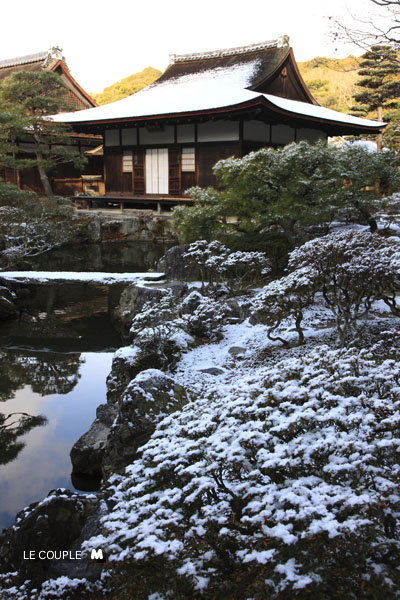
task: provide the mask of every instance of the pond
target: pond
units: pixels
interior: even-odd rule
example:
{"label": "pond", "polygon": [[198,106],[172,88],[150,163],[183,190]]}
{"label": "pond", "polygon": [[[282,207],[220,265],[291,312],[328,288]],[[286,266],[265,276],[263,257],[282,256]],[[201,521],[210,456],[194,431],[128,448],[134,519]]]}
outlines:
{"label": "pond", "polygon": [[[75,490],[94,490],[99,482],[71,480],[71,465],[69,454],[74,443],[87,430],[94,419],[97,406],[106,400],[106,378],[110,370],[114,350],[121,345],[119,336],[111,327],[106,316],[97,316],[81,325],[82,334],[78,348],[74,350],[74,340],[68,340],[63,349],[60,340],[43,338],[35,349],[29,346],[29,338],[15,347],[5,341],[10,339],[10,331],[8,337],[0,339],[0,399],[0,530],[14,522],[16,513],[31,502],[40,501],[52,488],[63,487]],[[19,413],[45,417],[45,422],[32,421]],[[5,421],[5,416],[14,414]]]}
{"label": "pond", "polygon": [[[124,343],[111,317],[112,307],[116,305],[121,289],[105,285],[87,286],[73,283],[62,286],[56,295],[51,285],[27,290],[26,301],[22,296],[19,306],[20,313],[18,319],[6,319],[0,322],[0,531],[14,522],[16,513],[32,502],[39,501],[53,488],[63,487],[82,492],[95,490],[100,482],[96,481],[71,479],[70,450],[79,437],[88,430],[96,415],[97,406],[106,401],[106,377],[110,371],[113,353]],[[29,270],[102,272],[119,273],[148,271],[167,249],[167,244],[135,243],[86,244],[60,248],[31,260],[28,265]]]}

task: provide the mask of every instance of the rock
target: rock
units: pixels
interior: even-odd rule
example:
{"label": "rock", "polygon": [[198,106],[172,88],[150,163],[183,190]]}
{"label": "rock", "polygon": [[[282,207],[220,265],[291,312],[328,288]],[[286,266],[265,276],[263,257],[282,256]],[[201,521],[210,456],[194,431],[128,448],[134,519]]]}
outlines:
{"label": "rock", "polygon": [[[90,516],[93,516],[97,508],[97,500],[94,495],[88,496],[80,495],[64,489],[50,491],[47,498],[39,502],[34,503],[17,514],[15,524],[2,532],[0,536],[0,572],[17,572],[21,583],[27,579],[31,580],[32,584],[39,583],[49,576],[58,561],[45,557],[42,561],[38,559],[40,551],[66,551],[79,546],[74,546],[80,538],[82,531]],[[69,574],[72,568],[76,570],[77,566],[88,576],[86,568],[88,564],[83,560],[68,560],[64,568],[64,574]],[[25,560],[31,551],[37,560]]]}
{"label": "rock", "polygon": [[182,303],[181,308],[181,313],[184,315],[191,315],[200,305],[204,299],[203,295],[199,291],[195,290],[188,294]]}
{"label": "rock", "polygon": [[177,279],[200,280],[201,278],[200,271],[198,267],[188,264],[183,257],[189,246],[188,244],[185,245],[175,246],[169,249],[163,257],[158,262],[156,266],[156,272],[163,272],[167,278]]}
{"label": "rock", "polygon": [[94,215],[89,221],[87,227],[88,239],[92,242],[97,242],[101,241],[102,233],[101,219],[98,215]]}
{"label": "rock", "polygon": [[226,314],[230,322],[242,321],[249,317],[252,306],[251,299],[250,297],[246,297],[245,299],[241,298],[240,303],[237,299],[229,298],[225,300]]}
{"label": "rock", "polygon": [[187,285],[183,282],[177,281],[173,281],[159,286],[145,287],[133,284],[124,289],[122,293],[118,304],[113,313],[113,318],[122,325],[125,335],[127,335],[127,331],[130,326],[132,320],[135,315],[142,311],[145,304],[156,304],[166,292],[166,290],[171,290],[174,298],[179,299],[187,292]]}
{"label": "rock", "polygon": [[201,369],[200,372],[208,374],[215,376],[219,375],[224,373],[224,370],[214,367],[209,367],[211,368]]}
{"label": "rock", "polygon": [[105,475],[121,470],[137,457],[138,449],[149,440],[158,422],[167,415],[180,409],[187,401],[187,397],[183,387],[175,383],[173,379],[157,369],[149,369],[138,374],[128,385],[118,403],[118,416],[111,429],[107,442],[103,463],[103,471]]}
{"label": "rock", "polygon": [[238,346],[234,346],[228,349],[228,353],[235,357],[245,353],[246,351],[246,349],[242,347]]}
{"label": "rock", "polygon": [[117,409],[115,405],[111,404],[100,404],[96,411],[96,417],[89,430],[80,437],[71,449],[70,456],[73,468],[73,473],[79,475],[93,476],[100,475],[102,470],[102,461],[107,440],[111,426],[117,415]]}
{"label": "rock", "polygon": [[107,403],[117,403],[129,382],[141,371],[141,366],[138,361],[139,349],[134,346],[127,346],[121,348],[115,352],[112,362],[111,371],[107,378]]}

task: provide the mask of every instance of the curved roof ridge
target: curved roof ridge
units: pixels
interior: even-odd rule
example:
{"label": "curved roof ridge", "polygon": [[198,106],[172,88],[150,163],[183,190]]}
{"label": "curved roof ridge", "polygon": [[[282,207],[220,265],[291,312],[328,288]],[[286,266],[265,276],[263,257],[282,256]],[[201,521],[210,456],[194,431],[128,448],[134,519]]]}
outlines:
{"label": "curved roof ridge", "polygon": [[169,65],[173,64],[177,62],[181,62],[199,60],[210,58],[217,58],[242,54],[244,54],[269,48],[278,48],[289,45],[289,36],[285,35],[276,39],[248,45],[203,52],[177,55],[179,54],[172,54],[169,56],[170,60]]}

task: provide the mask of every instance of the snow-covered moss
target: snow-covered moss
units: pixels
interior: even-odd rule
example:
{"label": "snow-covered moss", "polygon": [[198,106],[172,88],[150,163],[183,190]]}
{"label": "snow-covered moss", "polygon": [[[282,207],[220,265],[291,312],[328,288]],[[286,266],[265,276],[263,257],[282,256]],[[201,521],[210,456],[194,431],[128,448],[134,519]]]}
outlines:
{"label": "snow-covered moss", "polygon": [[383,360],[363,351],[317,348],[300,358],[287,359],[262,372],[262,376],[238,378],[226,394],[202,398],[163,420],[143,450],[143,457],[127,468],[126,477],[115,478],[111,487],[114,509],[104,521],[104,535],[88,543],[106,548],[121,586],[120,597],[148,598],[149,594],[166,594],[174,588],[174,598],[268,598],[277,595],[284,599],[317,597],[332,598],[345,589],[347,599],[385,595],[397,598],[400,582],[396,559],[399,555],[400,469],[400,366],[393,360]]}

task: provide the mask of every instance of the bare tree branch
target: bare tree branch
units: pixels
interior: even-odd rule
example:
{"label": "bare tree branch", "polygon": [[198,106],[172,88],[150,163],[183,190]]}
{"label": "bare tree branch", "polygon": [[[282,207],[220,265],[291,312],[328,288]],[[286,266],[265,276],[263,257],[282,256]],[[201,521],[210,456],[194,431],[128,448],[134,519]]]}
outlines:
{"label": "bare tree branch", "polygon": [[[347,42],[365,51],[371,50],[371,46],[383,45],[390,46],[396,49],[400,49],[400,0],[367,0],[375,5],[385,9],[378,15],[371,16],[365,19],[359,17],[349,13],[354,23],[354,27],[345,24],[335,17],[329,17],[332,23],[331,33],[334,40]],[[387,55],[383,49],[376,52],[377,56],[396,63],[400,63],[400,58]]]}

